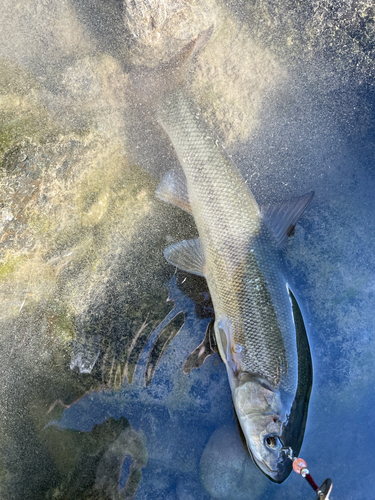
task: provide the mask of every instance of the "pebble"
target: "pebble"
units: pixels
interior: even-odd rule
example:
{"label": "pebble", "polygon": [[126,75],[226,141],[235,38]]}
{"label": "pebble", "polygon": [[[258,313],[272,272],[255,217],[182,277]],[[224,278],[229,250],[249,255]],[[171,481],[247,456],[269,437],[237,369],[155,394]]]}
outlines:
{"label": "pebble", "polygon": [[225,426],[216,430],[209,440],[202,455],[200,463],[200,473],[202,484],[213,499],[240,500],[254,500],[259,498],[264,491],[267,485],[267,480],[263,474],[259,471],[245,449],[240,437],[238,430],[234,427],[229,427]]}

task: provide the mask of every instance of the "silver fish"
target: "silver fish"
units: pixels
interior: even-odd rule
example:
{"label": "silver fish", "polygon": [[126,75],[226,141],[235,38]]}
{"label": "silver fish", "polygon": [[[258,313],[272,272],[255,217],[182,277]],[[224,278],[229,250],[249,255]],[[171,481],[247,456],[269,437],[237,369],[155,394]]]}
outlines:
{"label": "silver fish", "polygon": [[[286,453],[288,446],[297,454],[302,443],[312,382],[312,363],[306,334],[301,313],[285,274],[280,249],[313,196],[313,192],[280,207],[271,207],[261,210],[240,172],[227,157],[204,121],[199,118],[198,110],[181,83],[165,92],[159,101],[157,113],[158,121],[169,137],[181,164],[183,172],[169,172],[163,179],[157,190],[158,197],[182,208],[193,215],[199,234],[199,239],[181,241],[168,247],[163,254],[169,263],[183,270],[206,277],[215,312],[215,335],[220,355],[226,367],[236,413],[250,453],[258,467],[275,482],[285,481],[293,466]],[[196,48],[203,47],[211,35],[209,31],[202,34],[190,49],[189,59]]]}

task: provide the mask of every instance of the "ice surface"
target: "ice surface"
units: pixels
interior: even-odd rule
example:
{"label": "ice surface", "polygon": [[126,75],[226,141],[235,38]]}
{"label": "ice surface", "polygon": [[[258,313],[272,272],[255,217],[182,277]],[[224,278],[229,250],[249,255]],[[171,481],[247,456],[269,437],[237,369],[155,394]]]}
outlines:
{"label": "ice surface", "polygon": [[[208,472],[213,483],[225,463],[222,435],[237,436],[225,369],[215,354],[198,369],[183,375],[184,360],[203,339],[209,316],[202,318],[187,290],[167,303],[173,269],[163,260],[163,250],[172,243],[197,236],[192,217],[155,199],[154,192],[161,178],[177,161],[169,141],[156,123],[151,110],[140,106],[128,83],[134,66],[146,66],[147,72],[173,55],[212,23],[215,29],[209,45],[201,52],[187,79],[202,119],[206,120],[241,171],[260,204],[279,203],[312,190],[317,194],[284,249],[287,267],[296,285],[308,328],[314,363],[314,385],[305,439],[301,453],[317,483],[331,475],[336,499],[371,499],[375,472],[369,467],[375,443],[371,423],[374,408],[373,385],[375,352],[373,303],[375,290],[374,171],[374,9],[372,0],[247,1],[191,0],[130,1],[114,0],[2,0],[0,7],[0,470],[0,497],[12,500],[61,498],[68,490],[72,498],[102,498],[107,487],[113,490],[117,480],[104,474],[113,459],[119,467],[125,457],[128,437],[141,454],[146,439],[148,462],[136,470],[137,499],[206,499],[214,488],[201,479],[203,459],[213,448],[224,460]],[[174,306],[184,310],[186,321],[179,334],[170,341],[156,366],[152,382],[146,389],[144,374],[151,350],[150,335]],[[308,498],[309,486],[296,475],[280,486],[256,480],[259,499]],[[258,470],[239,453],[227,474],[232,481],[239,469],[245,474],[236,487],[248,489]],[[111,438],[97,429],[106,422],[121,422],[123,416],[137,434],[122,434],[121,423]],[[91,471],[89,484],[77,470]]]}
{"label": "ice surface", "polygon": [[92,370],[100,354],[100,350],[101,336],[97,335],[92,338],[75,339],[74,345],[72,351],[72,356],[70,366],[71,369],[78,367],[80,373],[91,373]]}

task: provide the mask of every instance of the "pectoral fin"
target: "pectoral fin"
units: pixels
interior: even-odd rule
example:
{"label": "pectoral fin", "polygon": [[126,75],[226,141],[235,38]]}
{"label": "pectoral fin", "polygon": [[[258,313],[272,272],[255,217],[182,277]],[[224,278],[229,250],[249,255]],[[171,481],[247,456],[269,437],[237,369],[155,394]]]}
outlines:
{"label": "pectoral fin", "polygon": [[271,205],[262,208],[261,212],[266,222],[272,231],[277,241],[279,248],[282,248],[286,242],[288,237],[292,235],[297,222],[311,201],[314,195],[314,192],[310,192],[289,202],[287,202],[277,206]]}
{"label": "pectoral fin", "polygon": [[164,256],[169,263],[184,271],[201,276],[205,277],[205,263],[201,241],[199,238],[197,239],[185,240],[169,246],[164,252]]}
{"label": "pectoral fin", "polygon": [[229,317],[223,316],[217,320],[216,327],[217,331],[216,336],[219,353],[224,362],[231,371],[233,376],[237,376],[240,371],[242,352],[242,346],[235,344],[233,337],[233,327]]}
{"label": "pectoral fin", "polygon": [[183,210],[192,215],[192,210],[189,199],[186,182],[186,179],[183,173],[184,172],[171,170],[165,174],[158,187],[155,194],[161,200],[179,207]]}
{"label": "pectoral fin", "polygon": [[215,340],[214,327],[214,320],[213,318],[209,324],[208,324],[203,342],[191,353],[185,362],[183,370],[185,374],[188,374],[191,370],[195,368],[199,368],[210,355],[218,352]]}

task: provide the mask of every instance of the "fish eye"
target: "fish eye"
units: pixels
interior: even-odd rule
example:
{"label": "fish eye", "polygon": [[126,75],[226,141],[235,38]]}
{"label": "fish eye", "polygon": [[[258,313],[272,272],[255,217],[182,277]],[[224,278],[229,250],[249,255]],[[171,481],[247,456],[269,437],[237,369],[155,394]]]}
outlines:
{"label": "fish eye", "polygon": [[278,436],[274,435],[269,435],[265,437],[265,446],[272,450],[277,450],[281,448],[281,442]]}

